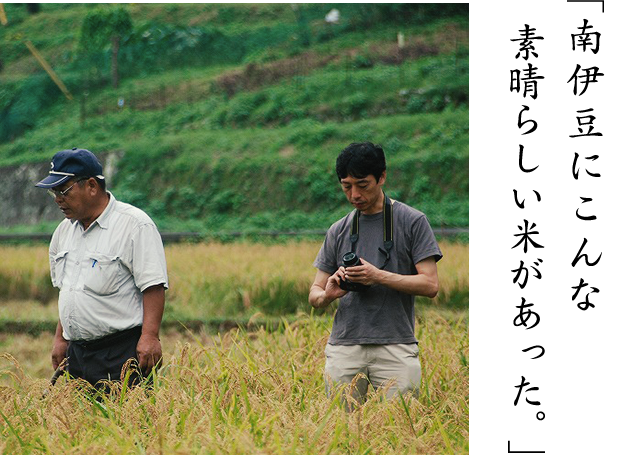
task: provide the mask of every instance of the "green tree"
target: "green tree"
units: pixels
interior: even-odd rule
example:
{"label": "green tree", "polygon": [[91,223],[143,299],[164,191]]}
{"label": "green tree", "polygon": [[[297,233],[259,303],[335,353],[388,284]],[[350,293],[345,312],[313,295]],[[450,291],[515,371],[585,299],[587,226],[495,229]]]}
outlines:
{"label": "green tree", "polygon": [[29,14],[34,15],[32,14],[37,14],[40,10],[40,4],[38,3],[26,3],[26,8]]}
{"label": "green tree", "polygon": [[93,54],[101,52],[110,45],[111,51],[111,78],[113,87],[117,88],[119,83],[118,70],[118,55],[121,39],[130,34],[133,28],[133,24],[128,10],[124,7],[115,7],[117,8],[104,9],[102,8],[89,12],[83,21],[80,40],[80,46],[82,50]]}

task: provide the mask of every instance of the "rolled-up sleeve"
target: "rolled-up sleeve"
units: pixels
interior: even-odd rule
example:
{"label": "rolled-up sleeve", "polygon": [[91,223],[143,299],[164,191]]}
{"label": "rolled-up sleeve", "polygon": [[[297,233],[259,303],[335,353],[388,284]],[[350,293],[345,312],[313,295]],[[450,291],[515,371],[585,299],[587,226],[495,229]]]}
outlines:
{"label": "rolled-up sleeve", "polygon": [[131,241],[131,271],[136,285],[141,291],[145,291],[148,287],[156,285],[163,285],[167,290],[169,286],[165,254],[161,237],[155,224],[147,223],[139,226],[132,232]]}

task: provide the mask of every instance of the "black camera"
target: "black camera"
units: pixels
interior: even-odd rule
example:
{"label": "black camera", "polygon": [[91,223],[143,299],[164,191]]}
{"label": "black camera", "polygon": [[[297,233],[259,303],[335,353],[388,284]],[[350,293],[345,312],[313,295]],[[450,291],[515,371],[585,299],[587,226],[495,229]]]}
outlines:
{"label": "black camera", "polygon": [[[361,292],[365,291],[371,287],[360,283],[356,283],[345,280],[340,279],[339,287],[344,290],[348,291]],[[362,264],[359,257],[353,252],[348,252],[344,254],[342,259],[344,267],[350,267],[359,265],[363,265]]]}

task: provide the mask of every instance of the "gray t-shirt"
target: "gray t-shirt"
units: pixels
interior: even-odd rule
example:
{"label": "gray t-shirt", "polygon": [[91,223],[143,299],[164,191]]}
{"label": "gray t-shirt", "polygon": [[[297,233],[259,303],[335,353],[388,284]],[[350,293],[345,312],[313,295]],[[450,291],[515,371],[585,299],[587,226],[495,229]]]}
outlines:
{"label": "gray t-shirt", "polygon": [[[332,331],[328,343],[338,345],[379,344],[394,344],[417,343],[414,333],[414,296],[379,285],[375,285],[363,292],[349,292],[341,298],[334,320]],[[384,270],[404,275],[418,274],[414,264],[430,257],[440,260],[442,255],[426,216],[420,212],[396,200],[393,205],[393,247],[390,253],[390,259]],[[342,263],[342,256],[351,250],[350,236],[351,224],[356,211],[352,212],[332,225],[328,231],[323,244],[314,262],[316,268],[330,274],[334,273]],[[378,248],[383,248],[383,212],[373,215],[360,214],[359,239],[356,244],[356,254],[380,269],[386,257]]]}

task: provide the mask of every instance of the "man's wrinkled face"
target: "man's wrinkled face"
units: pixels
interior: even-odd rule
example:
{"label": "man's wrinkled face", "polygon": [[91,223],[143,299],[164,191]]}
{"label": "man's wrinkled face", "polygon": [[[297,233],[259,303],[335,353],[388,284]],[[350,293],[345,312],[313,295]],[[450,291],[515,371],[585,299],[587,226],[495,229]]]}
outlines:
{"label": "man's wrinkled face", "polygon": [[382,187],[386,179],[386,172],[385,171],[377,182],[373,175],[369,175],[363,178],[357,178],[349,175],[345,178],[340,179],[342,189],[350,203],[358,210],[365,214],[372,214],[377,213],[376,207],[383,196]]}
{"label": "man's wrinkled face", "polygon": [[84,213],[85,202],[84,199],[84,186],[82,182],[87,180],[85,179],[79,181],[73,180],[68,181],[63,184],[53,188],[50,192],[59,208],[64,214],[66,218],[73,219],[80,219]]}

